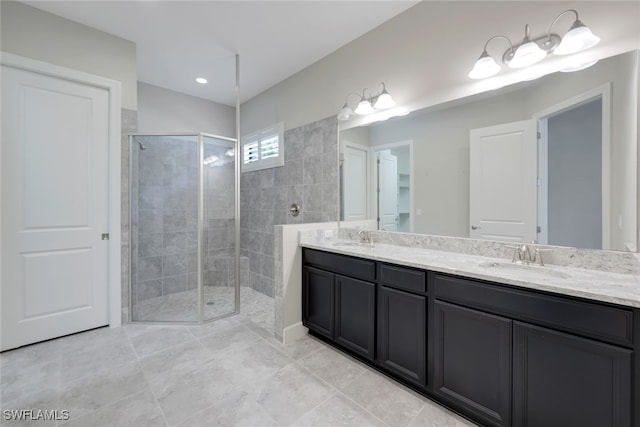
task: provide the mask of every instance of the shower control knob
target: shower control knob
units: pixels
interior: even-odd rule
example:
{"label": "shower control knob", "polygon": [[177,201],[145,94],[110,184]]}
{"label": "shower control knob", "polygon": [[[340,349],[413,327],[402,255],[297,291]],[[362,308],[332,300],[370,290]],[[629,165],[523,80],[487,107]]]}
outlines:
{"label": "shower control knob", "polygon": [[298,204],[294,203],[290,206],[289,210],[290,214],[294,217],[296,217],[298,216],[300,212],[300,208]]}

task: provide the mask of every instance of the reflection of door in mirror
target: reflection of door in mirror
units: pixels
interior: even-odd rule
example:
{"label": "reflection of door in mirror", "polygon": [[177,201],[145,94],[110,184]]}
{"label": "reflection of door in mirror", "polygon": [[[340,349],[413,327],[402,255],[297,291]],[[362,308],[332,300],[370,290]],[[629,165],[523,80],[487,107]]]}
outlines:
{"label": "reflection of door in mirror", "polygon": [[397,157],[388,150],[378,151],[377,163],[378,173],[377,172],[378,180],[377,184],[378,190],[378,212],[379,230],[388,231],[398,231],[398,188]]}
{"label": "reflection of door in mirror", "polygon": [[412,175],[412,140],[398,143],[374,147],[375,166],[374,164],[375,186],[373,197],[378,220],[378,229],[386,231],[413,232],[412,208],[413,200]]}
{"label": "reflection of door in mirror", "polygon": [[516,242],[529,242],[536,239],[537,193],[536,183],[537,163],[536,120],[525,120],[477,129],[471,129],[470,134],[470,237],[474,238]]}
{"label": "reflection of door in mirror", "polygon": [[539,154],[540,162],[539,174],[540,180],[539,241],[544,244],[596,249],[607,249],[609,240],[608,227],[603,226],[603,210],[609,203],[603,203],[603,185],[602,96],[597,96],[541,118],[539,122],[540,140]]}
{"label": "reflection of door in mirror", "polygon": [[364,220],[368,218],[368,191],[362,191],[368,188],[368,179],[369,151],[368,147],[348,142],[344,142],[341,176],[342,178],[342,205],[341,220],[350,221]]}

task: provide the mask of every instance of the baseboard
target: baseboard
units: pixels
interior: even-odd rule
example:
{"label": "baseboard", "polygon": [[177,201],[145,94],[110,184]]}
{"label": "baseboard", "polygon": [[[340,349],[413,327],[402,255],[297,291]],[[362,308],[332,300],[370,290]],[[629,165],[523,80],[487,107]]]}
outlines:
{"label": "baseboard", "polygon": [[283,329],[282,338],[283,344],[286,344],[301,338],[308,334],[308,328],[303,326],[302,321],[297,323],[289,326]]}

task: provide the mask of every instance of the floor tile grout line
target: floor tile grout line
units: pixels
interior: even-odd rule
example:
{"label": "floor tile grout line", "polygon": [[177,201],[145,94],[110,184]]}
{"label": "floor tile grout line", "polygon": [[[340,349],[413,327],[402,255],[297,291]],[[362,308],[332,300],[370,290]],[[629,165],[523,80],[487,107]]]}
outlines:
{"label": "floor tile grout line", "polygon": [[293,424],[301,419],[310,413],[314,412],[315,410],[336,396],[336,391],[338,391],[334,388],[332,386],[330,391],[331,391],[328,396],[319,403],[295,419],[291,424]]}
{"label": "floor tile grout line", "polygon": [[[391,425],[372,413],[358,402],[349,395],[343,391],[341,390],[340,389],[340,394],[344,396],[344,397],[366,413],[373,417],[375,419],[379,421],[384,425],[390,427],[397,427]],[[358,378],[363,375],[364,375],[364,371],[362,374],[358,376]],[[350,384],[357,379],[356,377]]]}
{"label": "floor tile grout line", "polygon": [[144,379],[145,379],[148,391],[150,392],[159,411],[164,421],[166,426],[170,426],[169,425],[168,421],[157,396],[152,386],[147,374],[143,368],[140,360],[138,361],[139,368],[142,373]]}

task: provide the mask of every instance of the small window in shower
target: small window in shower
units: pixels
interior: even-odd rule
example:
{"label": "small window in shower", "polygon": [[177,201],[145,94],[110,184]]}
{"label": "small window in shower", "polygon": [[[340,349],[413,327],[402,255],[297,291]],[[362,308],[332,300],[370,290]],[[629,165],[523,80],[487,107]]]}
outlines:
{"label": "small window in shower", "polygon": [[284,165],[284,158],[283,131],[284,127],[282,122],[279,123],[248,135],[242,138],[242,171],[244,172],[282,166]]}

